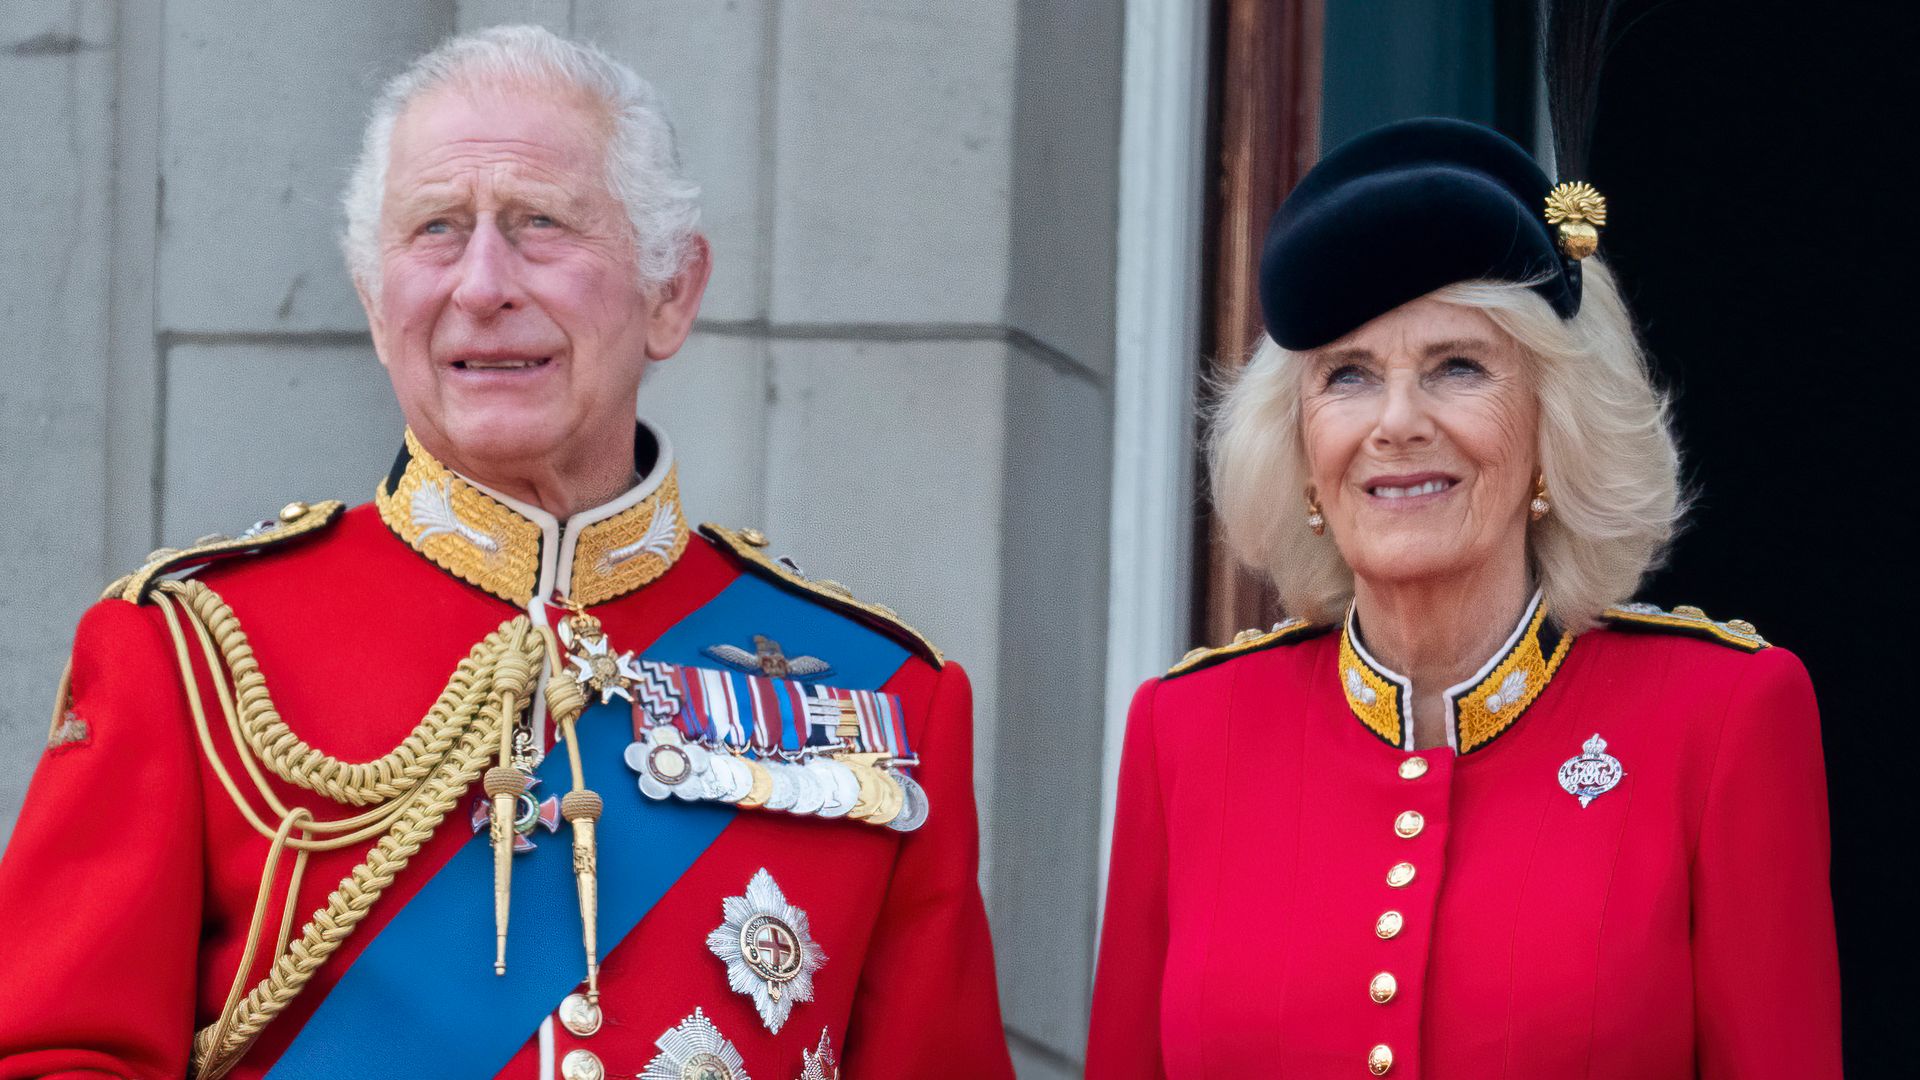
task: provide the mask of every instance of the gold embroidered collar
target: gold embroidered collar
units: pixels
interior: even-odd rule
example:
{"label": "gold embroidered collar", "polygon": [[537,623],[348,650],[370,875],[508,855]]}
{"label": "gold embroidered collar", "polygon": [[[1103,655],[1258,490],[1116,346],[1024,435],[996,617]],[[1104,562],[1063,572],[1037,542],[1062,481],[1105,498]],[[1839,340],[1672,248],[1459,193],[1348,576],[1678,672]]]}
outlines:
{"label": "gold embroidered collar", "polygon": [[[1474,676],[1444,692],[1448,746],[1463,754],[1483,748],[1514,724],[1543,692],[1564,659],[1573,639],[1550,617],[1543,594],[1537,591],[1507,642]],[[1340,639],[1339,680],[1353,715],[1379,738],[1401,749],[1415,749],[1410,680],[1383,666],[1367,652],[1360,638],[1356,615],[1351,607]]]}
{"label": "gold embroidered collar", "polygon": [[601,603],[637,590],[661,576],[684,553],[690,534],[680,504],[675,465],[665,435],[641,422],[636,440],[636,473],[645,470],[641,480],[619,498],[561,521],[538,508],[510,497],[452,471],[425,451],[409,429],[394,469],[375,493],[380,517],[398,537],[435,565],[503,600],[526,608],[537,598],[563,597],[587,606]]}

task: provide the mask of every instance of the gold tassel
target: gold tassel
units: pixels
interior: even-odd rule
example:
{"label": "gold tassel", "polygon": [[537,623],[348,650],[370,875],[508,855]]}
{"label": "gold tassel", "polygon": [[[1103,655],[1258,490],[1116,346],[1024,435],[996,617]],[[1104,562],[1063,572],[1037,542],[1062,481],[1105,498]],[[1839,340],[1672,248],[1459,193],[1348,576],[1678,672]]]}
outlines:
{"label": "gold tassel", "polygon": [[[571,823],[574,869],[578,893],[586,966],[587,999],[593,1005],[599,1005],[597,930],[597,859],[596,826],[603,809],[603,799],[585,786],[583,765],[577,737],[576,722],[588,700],[577,679],[555,678],[548,683],[548,704],[566,745],[572,777],[572,789],[561,801],[561,814]],[[551,635],[547,637],[550,662],[555,673],[562,672],[558,643]],[[576,608],[575,618],[584,622],[592,618]]]}

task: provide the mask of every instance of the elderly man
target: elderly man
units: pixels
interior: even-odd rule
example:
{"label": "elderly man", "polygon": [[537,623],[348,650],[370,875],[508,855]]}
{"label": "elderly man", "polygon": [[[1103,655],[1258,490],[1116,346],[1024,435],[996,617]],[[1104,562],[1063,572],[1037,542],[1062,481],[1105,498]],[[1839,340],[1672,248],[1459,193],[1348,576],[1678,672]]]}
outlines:
{"label": "elderly man", "polygon": [[417,62],[380,99],[347,200],[346,255],[408,427],[400,456],[368,506],[294,503],[241,536],[165,552],[114,585],[82,621],[46,751],[0,873],[0,1076],[551,1077],[747,1078],[1010,1075],[979,892],[966,675],[892,614],[768,555],[758,531],[687,527],[667,435],[633,418],[643,371],[681,348],[697,316],[710,261],[668,126],[644,81],[597,51],[525,27],[460,37]]}

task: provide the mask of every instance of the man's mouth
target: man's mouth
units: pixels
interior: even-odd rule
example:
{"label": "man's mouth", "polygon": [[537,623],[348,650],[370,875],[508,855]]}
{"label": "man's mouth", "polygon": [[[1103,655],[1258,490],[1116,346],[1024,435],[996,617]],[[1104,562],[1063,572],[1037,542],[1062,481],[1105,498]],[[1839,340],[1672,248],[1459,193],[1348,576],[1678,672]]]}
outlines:
{"label": "man's mouth", "polygon": [[468,357],[455,360],[451,366],[456,370],[487,371],[507,371],[531,369],[544,366],[550,362],[552,358],[548,356],[538,357]]}

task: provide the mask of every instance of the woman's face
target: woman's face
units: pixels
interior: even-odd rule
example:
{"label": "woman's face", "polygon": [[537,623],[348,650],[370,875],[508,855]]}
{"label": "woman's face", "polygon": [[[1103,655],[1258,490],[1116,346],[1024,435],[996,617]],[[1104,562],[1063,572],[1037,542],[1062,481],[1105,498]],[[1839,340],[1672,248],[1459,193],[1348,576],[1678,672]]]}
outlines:
{"label": "woman's face", "polygon": [[1310,355],[1302,371],[1302,428],[1309,470],[1331,537],[1359,580],[1378,585],[1438,579],[1496,567],[1508,561],[1524,567],[1527,510],[1537,469],[1538,406],[1523,349],[1481,312],[1422,298],[1403,305]]}

